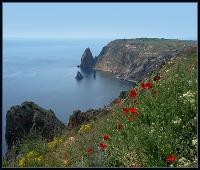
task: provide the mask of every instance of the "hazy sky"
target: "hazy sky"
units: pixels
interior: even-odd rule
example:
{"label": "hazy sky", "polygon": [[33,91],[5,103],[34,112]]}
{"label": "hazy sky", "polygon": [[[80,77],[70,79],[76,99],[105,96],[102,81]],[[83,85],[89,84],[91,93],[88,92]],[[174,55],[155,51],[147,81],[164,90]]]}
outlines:
{"label": "hazy sky", "polygon": [[3,3],[3,38],[14,37],[20,37],[27,38],[31,37],[38,38],[36,37],[63,38],[124,38],[147,37],[155,37],[187,39],[197,39],[197,3]]}

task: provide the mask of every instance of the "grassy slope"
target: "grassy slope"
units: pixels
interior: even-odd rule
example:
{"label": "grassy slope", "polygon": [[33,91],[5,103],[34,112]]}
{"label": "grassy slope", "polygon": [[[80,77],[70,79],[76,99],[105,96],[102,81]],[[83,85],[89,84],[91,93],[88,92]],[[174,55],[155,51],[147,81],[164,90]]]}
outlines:
{"label": "grassy slope", "polygon": [[[141,90],[139,84],[136,88],[139,94],[133,100],[128,97],[119,105],[114,104],[109,108],[109,114],[97,118],[89,123],[93,126],[80,133],[66,134],[50,143],[49,144],[39,139],[28,141],[21,148],[19,154],[11,164],[4,157],[4,166],[20,166],[67,167],[87,167],[91,166],[100,167],[161,167],[172,166],[187,167],[196,166],[197,148],[195,141],[197,137],[197,58],[196,54],[187,54],[187,56],[177,58],[166,65],[160,70],[161,78],[160,82],[155,82],[152,89]],[[131,113],[124,113],[122,108],[136,106],[138,109],[139,116],[135,116],[134,121],[129,121],[128,117]],[[98,143],[103,140],[103,136],[105,133],[110,135],[110,140],[106,141],[107,146],[105,150],[99,149]],[[168,154],[172,154],[176,156],[176,161],[169,163],[165,162]],[[86,150],[90,146],[92,149],[91,153],[87,155]],[[184,95],[184,97],[179,97],[188,92],[191,92],[191,95]],[[120,129],[115,128],[120,124],[124,127]],[[134,104],[135,99],[139,101],[139,104]],[[158,94],[151,94],[157,89]],[[153,76],[152,74],[151,81]]]}

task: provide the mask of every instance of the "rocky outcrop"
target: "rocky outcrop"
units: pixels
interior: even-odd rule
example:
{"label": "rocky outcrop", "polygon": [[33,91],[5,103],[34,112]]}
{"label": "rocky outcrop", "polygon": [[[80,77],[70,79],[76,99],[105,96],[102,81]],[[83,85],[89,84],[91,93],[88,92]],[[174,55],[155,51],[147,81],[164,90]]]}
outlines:
{"label": "rocky outcrop", "polygon": [[78,80],[84,79],[83,78],[82,74],[78,71],[76,77],[74,77]]}
{"label": "rocky outcrop", "polygon": [[195,41],[178,40],[150,38],[139,38],[135,39],[121,39],[112,41],[105,46],[102,50],[100,54],[96,58],[96,62],[93,68],[97,70],[106,71],[114,73],[118,78],[126,80],[139,81],[143,79],[149,75],[155,70],[160,69],[166,62],[172,58],[176,57],[179,53],[185,49],[190,48],[197,47],[197,42]]}
{"label": "rocky outcrop", "polygon": [[95,59],[94,59],[92,54],[90,50],[90,48],[86,48],[82,56],[81,61],[80,67],[82,68],[89,69],[93,68],[93,67],[95,63]]}
{"label": "rocky outcrop", "polygon": [[70,116],[69,121],[67,125],[67,128],[70,130],[74,129],[74,128],[79,126],[80,125],[88,122],[95,118],[95,116],[100,115],[104,115],[108,113],[108,109],[106,107],[102,109],[91,109],[84,112],[82,112],[79,110],[74,111],[72,115]]}
{"label": "rocky outcrop", "polygon": [[19,105],[11,107],[7,112],[6,119],[6,140],[8,147],[19,144],[22,140],[25,137],[29,134],[34,134],[40,135],[44,138],[48,139],[52,139],[56,134],[60,134],[66,127],[62,122],[57,119],[53,111],[50,108],[50,111],[42,108],[33,102],[23,102],[20,107]]}

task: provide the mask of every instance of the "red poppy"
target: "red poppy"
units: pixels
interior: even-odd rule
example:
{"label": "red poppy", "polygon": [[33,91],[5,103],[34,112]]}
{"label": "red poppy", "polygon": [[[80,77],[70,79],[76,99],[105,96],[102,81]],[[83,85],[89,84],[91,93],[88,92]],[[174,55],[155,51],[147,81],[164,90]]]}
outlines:
{"label": "red poppy", "polygon": [[153,80],[155,81],[159,81],[161,79],[160,75],[156,75]]}
{"label": "red poppy", "polygon": [[136,107],[132,107],[128,110],[131,110],[129,111],[133,113],[137,112],[137,108]]}
{"label": "red poppy", "polygon": [[131,90],[129,94],[130,98],[133,98],[137,96],[137,90],[135,88]]}
{"label": "red poppy", "polygon": [[99,141],[99,146],[101,149],[105,149],[107,146],[102,140],[100,143]]}
{"label": "red poppy", "polygon": [[93,153],[93,148],[92,147],[88,147],[86,150],[86,153],[89,155]]}
{"label": "red poppy", "polygon": [[168,156],[167,154],[166,161],[171,162],[175,161],[176,159],[176,158],[173,154],[169,154]]}
{"label": "red poppy", "polygon": [[139,104],[140,103],[137,99],[136,101],[135,99],[134,104]]}
{"label": "red poppy", "polygon": [[152,94],[156,94],[160,91],[157,90],[154,90],[153,89]]}
{"label": "red poppy", "polygon": [[152,82],[148,82],[147,84],[147,88],[152,88],[153,87],[153,83]]}
{"label": "red poppy", "polygon": [[123,111],[126,113],[130,112],[129,111],[129,108],[125,107],[124,109],[123,107]]}
{"label": "red poppy", "polygon": [[145,81],[144,83],[143,81],[140,85],[142,89],[145,89],[146,87]]}
{"label": "red poppy", "polygon": [[119,99],[117,99],[113,102],[118,105],[121,104],[122,101]]}
{"label": "red poppy", "polygon": [[133,121],[134,119],[134,115],[132,113],[131,115],[129,115],[128,119],[130,120],[128,121]]}
{"label": "red poppy", "polygon": [[142,82],[140,85],[142,89],[151,88],[153,87],[153,83],[151,82]]}
{"label": "red poppy", "polygon": [[108,134],[104,134],[104,140],[109,140],[110,138]]}

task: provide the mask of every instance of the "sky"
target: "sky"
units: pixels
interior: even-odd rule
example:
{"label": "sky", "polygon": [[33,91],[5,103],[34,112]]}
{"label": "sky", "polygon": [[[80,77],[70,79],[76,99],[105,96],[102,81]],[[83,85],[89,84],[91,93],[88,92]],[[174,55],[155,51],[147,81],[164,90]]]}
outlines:
{"label": "sky", "polygon": [[150,37],[165,38],[192,39],[197,40],[197,3],[3,3],[3,38],[103,38],[129,38]]}

